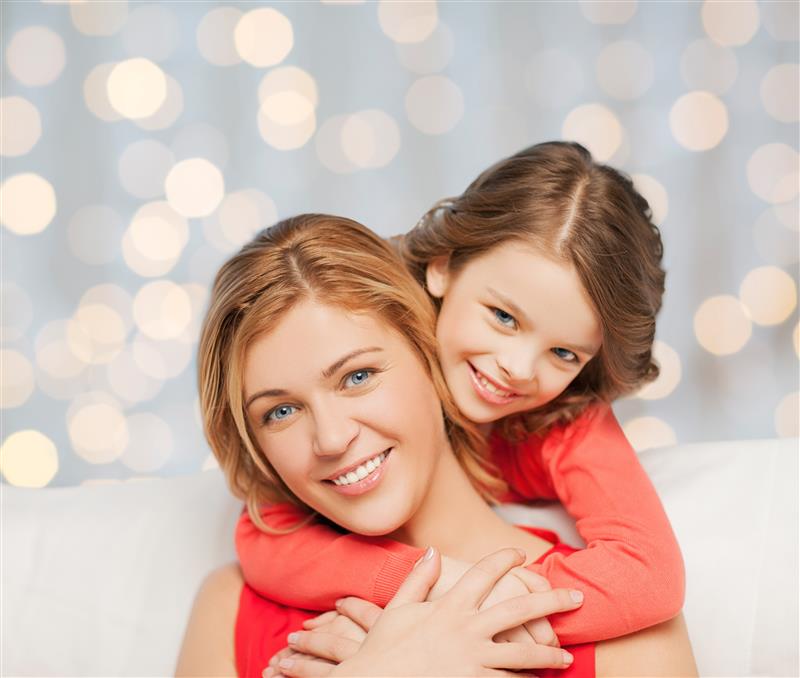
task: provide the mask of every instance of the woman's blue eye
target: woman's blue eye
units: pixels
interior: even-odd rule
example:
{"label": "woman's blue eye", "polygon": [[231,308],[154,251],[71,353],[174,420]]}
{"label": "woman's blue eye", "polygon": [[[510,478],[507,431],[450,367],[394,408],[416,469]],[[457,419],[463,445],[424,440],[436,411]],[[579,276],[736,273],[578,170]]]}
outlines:
{"label": "woman's blue eye", "polygon": [[271,410],[264,418],[266,423],[284,420],[292,414],[296,408],[294,406],[286,405],[281,405]]}
{"label": "woman's blue eye", "polygon": [[567,349],[561,348],[554,348],[553,351],[559,358],[567,362],[574,363],[578,363],[579,359],[575,353]]}
{"label": "woman's blue eye", "polygon": [[363,385],[369,378],[372,372],[371,370],[359,370],[349,374],[345,379],[345,385],[353,387]]}
{"label": "woman's blue eye", "polygon": [[498,308],[494,308],[493,311],[496,318],[500,324],[506,327],[515,328],[516,326],[516,321],[514,317],[508,313]]}

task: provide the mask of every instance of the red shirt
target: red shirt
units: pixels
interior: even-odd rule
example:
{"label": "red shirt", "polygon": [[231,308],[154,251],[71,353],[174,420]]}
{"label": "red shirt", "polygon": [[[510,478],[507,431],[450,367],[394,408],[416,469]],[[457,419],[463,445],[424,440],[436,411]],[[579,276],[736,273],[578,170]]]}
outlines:
{"label": "red shirt", "polygon": [[[583,606],[572,613],[551,616],[551,624],[563,645],[596,641],[628,634],[673,618],[682,610],[684,596],[684,567],[678,544],[654,487],[607,404],[591,407],[572,424],[552,427],[544,436],[533,435],[519,444],[510,444],[495,433],[489,438],[492,455],[511,491],[506,499],[514,501],[560,500],[572,518],[587,547],[570,553],[554,550],[531,568],[546,577],[554,588],[576,588],[585,594]],[[341,533],[316,522],[287,535],[270,535],[259,530],[244,511],[237,526],[236,545],[245,579],[256,591],[281,604],[319,611],[333,609],[335,599],[351,594],[385,607],[422,553],[420,549],[386,539]],[[304,514],[290,504],[264,506],[260,514],[269,525],[279,528],[296,524]]]}

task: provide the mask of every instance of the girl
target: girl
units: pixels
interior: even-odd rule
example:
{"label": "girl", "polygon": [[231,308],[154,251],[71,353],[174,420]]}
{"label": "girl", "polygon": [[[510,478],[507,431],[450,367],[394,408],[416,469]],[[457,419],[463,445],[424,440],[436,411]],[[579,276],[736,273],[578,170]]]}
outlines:
{"label": "girl", "polygon": [[[509,488],[501,497],[511,501],[560,500],[574,519],[587,548],[568,555],[554,552],[533,568],[555,587],[579,588],[587,596],[581,610],[549,619],[562,644],[580,643],[625,635],[677,616],[683,605],[684,575],[681,553],[659,499],[608,405],[613,399],[632,393],[658,375],[650,352],[663,291],[662,244],[646,203],[626,177],[610,167],[595,163],[586,149],[575,143],[551,142],[530,147],[484,171],[460,196],[438,203],[398,245],[414,277],[427,289],[438,309],[436,332],[443,373],[458,409],[487,433],[491,459]],[[331,610],[337,598],[350,594],[384,606],[422,553],[402,544],[337,533],[322,521],[313,522],[289,504],[249,506],[237,529],[237,547],[245,581],[269,598],[315,610]],[[335,481],[348,487],[369,481],[370,468],[354,468]],[[444,566],[442,589],[456,577]],[[300,529],[284,534],[305,519]]]}
{"label": "girl", "polygon": [[[491,494],[492,480],[474,446],[475,434],[450,400],[436,357],[433,307],[384,242],[353,221],[311,214],[285,221],[264,232],[223,267],[217,277],[202,334],[199,355],[200,397],[206,434],[234,492],[251,506],[283,499],[305,511],[313,510],[339,528],[360,534],[385,534],[417,548],[426,544],[470,562],[510,544],[534,561],[560,550],[535,530],[512,528],[490,509],[481,494]],[[436,657],[429,654],[431,635],[406,654],[394,653],[394,667],[388,667],[375,647],[382,637],[405,648],[408,641],[387,630],[382,616],[349,666],[370,675],[394,671],[430,674],[487,675],[505,669],[568,665],[594,676],[594,647],[583,645],[565,654],[558,648],[491,642],[502,610],[505,624],[518,623],[536,612],[530,601],[550,595],[550,603],[538,608],[538,613],[575,610],[580,603],[561,590],[516,599],[510,606],[494,605],[485,611],[495,622],[474,624],[481,593],[465,606],[445,595],[446,605],[418,608],[435,614],[420,624],[438,640]],[[179,662],[178,674],[230,675],[234,667],[224,657],[235,653],[239,675],[258,675],[267,658],[309,615],[258,596],[229,569],[211,578],[198,596]],[[653,633],[598,646],[598,674],[615,675],[620,662],[631,671],[678,675],[691,659],[684,628],[670,623]],[[341,483],[336,480],[363,465],[372,466],[369,482]],[[465,612],[465,625],[441,622]],[[486,559],[476,576],[494,575]],[[435,664],[444,651],[458,663]],[[372,659],[356,659],[372,648]]]}

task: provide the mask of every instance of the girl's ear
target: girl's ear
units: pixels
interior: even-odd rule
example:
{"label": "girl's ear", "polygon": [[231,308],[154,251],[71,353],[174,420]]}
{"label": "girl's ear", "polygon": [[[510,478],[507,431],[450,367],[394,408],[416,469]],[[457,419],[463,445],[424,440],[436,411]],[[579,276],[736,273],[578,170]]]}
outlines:
{"label": "girl's ear", "polygon": [[449,273],[449,257],[445,256],[433,258],[428,264],[426,270],[426,285],[428,290],[431,295],[437,298],[442,298],[444,295],[448,286],[450,274]]}

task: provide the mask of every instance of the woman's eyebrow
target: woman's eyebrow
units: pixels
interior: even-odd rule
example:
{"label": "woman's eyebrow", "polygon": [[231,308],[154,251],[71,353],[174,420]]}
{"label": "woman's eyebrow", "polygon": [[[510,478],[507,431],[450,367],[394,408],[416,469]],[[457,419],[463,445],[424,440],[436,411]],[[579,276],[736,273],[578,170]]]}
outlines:
{"label": "woman's eyebrow", "polygon": [[[328,379],[340,369],[349,361],[363,354],[374,352],[381,352],[384,350],[379,347],[366,347],[352,351],[338,359],[328,367],[324,369],[321,373],[323,379]],[[258,392],[250,396],[246,401],[245,410],[256,400],[262,397],[282,397],[288,395],[288,391],[281,389],[267,389]]]}

